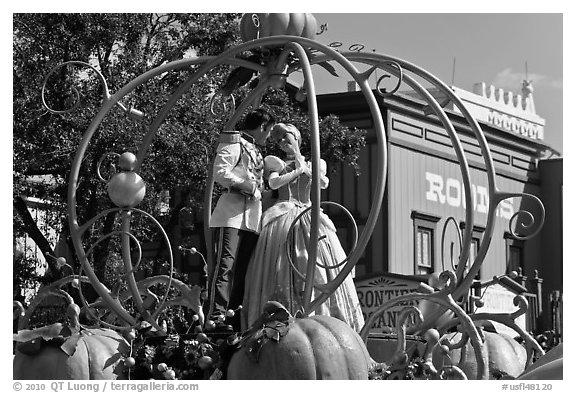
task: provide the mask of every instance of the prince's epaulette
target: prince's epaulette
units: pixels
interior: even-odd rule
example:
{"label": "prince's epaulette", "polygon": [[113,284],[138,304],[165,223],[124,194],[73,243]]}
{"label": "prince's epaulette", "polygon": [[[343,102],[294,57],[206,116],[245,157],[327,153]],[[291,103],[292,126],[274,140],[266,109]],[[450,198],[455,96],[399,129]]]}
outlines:
{"label": "prince's epaulette", "polygon": [[222,131],[220,134],[219,139],[219,143],[228,143],[226,144],[240,143],[241,139],[241,135],[240,132],[236,131]]}

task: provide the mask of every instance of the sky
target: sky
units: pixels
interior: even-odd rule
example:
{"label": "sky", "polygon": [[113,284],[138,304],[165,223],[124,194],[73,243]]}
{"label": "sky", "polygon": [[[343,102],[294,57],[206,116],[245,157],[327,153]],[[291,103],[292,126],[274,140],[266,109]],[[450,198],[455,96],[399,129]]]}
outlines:
{"label": "sky", "polygon": [[[466,5],[461,1],[444,0],[432,3],[421,0],[413,0],[407,5],[397,2],[337,2],[292,0],[285,4],[254,0],[249,3],[221,0],[217,2],[173,2],[160,6],[158,2],[148,0],[116,2],[105,0],[97,2],[71,2],[67,1],[39,2],[34,0],[21,4],[16,12],[145,12],[156,11],[199,12],[240,12],[264,10],[273,12],[308,11],[314,13],[319,26],[325,24],[327,28],[322,34],[316,36],[317,41],[328,44],[339,41],[344,49],[353,44],[363,44],[366,51],[373,51],[408,61],[432,73],[447,84],[471,91],[474,83],[483,82],[517,93],[527,75],[533,82],[536,113],[546,120],[544,142],[563,153],[563,29],[571,25],[565,23],[569,9],[560,0],[549,0],[535,7],[531,2],[519,1],[507,2],[487,0]],[[344,91],[350,78],[335,78],[324,72],[314,73],[318,93]],[[510,3],[522,3],[522,9]]]}
{"label": "sky", "polygon": [[[521,83],[526,77],[533,82],[536,113],[545,119],[544,141],[558,151],[563,151],[563,17],[561,13],[513,14],[461,13],[410,13],[314,13],[319,26],[325,23],[327,27],[322,34],[316,36],[317,41],[327,45],[334,42],[342,42],[342,52],[354,44],[364,44],[364,51],[389,55],[412,63],[428,71],[447,84],[471,91],[474,83],[481,82],[516,93],[520,93]],[[335,78],[324,72],[318,72],[318,77],[314,76],[317,93],[345,91],[350,78],[345,75]]]}

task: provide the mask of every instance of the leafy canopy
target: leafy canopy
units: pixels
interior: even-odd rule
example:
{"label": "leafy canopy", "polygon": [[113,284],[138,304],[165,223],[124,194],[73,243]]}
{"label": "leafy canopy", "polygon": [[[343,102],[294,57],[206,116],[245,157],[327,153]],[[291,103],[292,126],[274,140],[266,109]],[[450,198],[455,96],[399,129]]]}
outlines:
{"label": "leafy canopy", "polygon": [[[47,225],[61,231],[64,239],[67,233],[67,192],[70,169],[82,136],[98,112],[102,101],[102,85],[96,73],[87,67],[70,66],[58,68],[47,80],[44,99],[50,108],[61,111],[75,109],[64,113],[53,114],[43,106],[42,88],[49,71],[66,61],[81,61],[89,64],[100,72],[112,94],[143,73],[161,65],[192,56],[215,56],[240,42],[238,26],[240,14],[13,14],[13,167],[14,239],[27,235],[34,240],[49,265],[45,280],[51,281],[63,273],[55,267],[54,243],[31,217],[24,201],[31,197],[40,198],[49,212]],[[138,207],[157,216],[163,215],[164,228],[170,235],[181,220],[182,212],[199,211],[202,207],[203,194],[206,187],[207,166],[212,157],[217,138],[227,119],[211,112],[208,97],[223,84],[232,70],[231,66],[222,65],[214,68],[198,83],[194,84],[170,111],[157,133],[139,172],[147,186],[146,198]],[[104,182],[97,177],[98,168],[105,179],[113,173],[115,160],[109,153],[137,152],[151,121],[165,105],[168,98],[194,71],[196,66],[160,75],[139,86],[121,102],[127,108],[132,106],[147,115],[143,121],[134,121],[118,106],[108,113],[92,139],[82,159],[75,207],[81,224],[112,206]],[[323,158],[329,162],[346,162],[358,170],[356,162],[364,141],[364,131],[343,127],[334,115],[320,119]],[[280,120],[289,120],[302,130],[305,138],[309,129],[307,113],[284,91],[269,91],[262,101]],[[99,243],[90,257],[96,273],[105,284],[113,281],[114,269],[109,266],[118,256],[118,240],[112,237]],[[114,213],[97,221],[83,237],[87,249],[103,235],[117,228],[119,219]],[[158,240],[158,233],[141,219],[134,219],[133,228],[142,243]],[[168,212],[159,212],[157,206],[164,190],[179,194],[178,201],[173,201]],[[24,286],[32,269],[18,267],[15,271],[15,289]],[[29,267],[39,263],[18,253],[14,265],[26,263]],[[233,92],[239,104],[251,85],[245,85]],[[185,237],[177,242],[186,243]]]}

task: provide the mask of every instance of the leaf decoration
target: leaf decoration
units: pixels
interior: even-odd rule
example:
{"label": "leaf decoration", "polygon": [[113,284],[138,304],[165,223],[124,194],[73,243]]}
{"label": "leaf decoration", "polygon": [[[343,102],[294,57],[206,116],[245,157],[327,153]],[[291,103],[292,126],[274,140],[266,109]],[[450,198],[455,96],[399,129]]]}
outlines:
{"label": "leaf decoration", "polygon": [[81,333],[77,333],[68,337],[60,347],[61,350],[69,356],[73,356],[76,350],[79,341],[82,336],[82,334]]}
{"label": "leaf decoration", "polygon": [[16,334],[13,335],[13,341],[21,342],[25,342],[33,340],[39,338],[46,340],[50,340],[59,336],[64,326],[60,323],[54,323],[54,324],[46,326],[31,330],[26,329],[20,331]]}
{"label": "leaf decoration", "polygon": [[[336,77],[339,77],[334,67],[326,61],[322,62],[316,63],[326,70],[332,75]],[[314,54],[315,50],[312,50],[308,48],[305,48],[304,50],[310,62],[312,62],[313,59],[315,55]],[[299,65],[297,68],[301,68]],[[297,63],[299,62],[294,62]]]}
{"label": "leaf decoration", "polygon": [[280,338],[280,333],[277,329],[267,327],[263,329],[264,331],[264,336],[277,342],[279,342]]}
{"label": "leaf decoration", "polygon": [[223,377],[223,372],[218,368],[216,368],[212,374],[211,374],[209,379],[212,380],[221,380]]}
{"label": "leaf decoration", "polygon": [[61,323],[56,323],[31,330],[22,330],[13,335],[13,340],[19,343],[23,348],[24,353],[31,351],[25,346],[33,347],[39,350],[43,341],[49,342],[53,345],[60,345],[60,349],[69,356],[73,356],[76,350],[79,341],[82,336],[91,334],[90,332],[81,328],[79,324],[72,323],[65,325]]}
{"label": "leaf decoration", "polygon": [[245,347],[249,358],[253,361],[257,363],[262,346],[271,340],[275,342],[279,342],[281,338],[288,334],[290,325],[294,319],[282,304],[274,301],[268,301],[264,307],[263,313],[253,325],[250,329],[245,332],[237,347]]}
{"label": "leaf decoration", "polygon": [[317,64],[326,70],[332,75],[336,77],[339,77],[335,69],[332,65],[327,62],[321,62]]}

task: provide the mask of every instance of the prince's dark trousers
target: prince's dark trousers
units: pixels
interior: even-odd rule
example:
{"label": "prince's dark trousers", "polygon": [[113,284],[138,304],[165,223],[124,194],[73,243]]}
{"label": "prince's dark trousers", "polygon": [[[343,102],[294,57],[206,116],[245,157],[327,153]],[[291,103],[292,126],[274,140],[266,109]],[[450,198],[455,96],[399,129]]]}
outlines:
{"label": "prince's dark trousers", "polygon": [[[205,313],[208,319],[215,319],[220,315],[224,315],[228,309],[236,309],[243,302],[245,277],[249,261],[258,239],[258,234],[248,231],[226,227],[224,228],[216,228],[216,256],[214,265],[209,273],[208,288],[208,309]],[[240,331],[240,318],[237,314],[231,321],[235,331]]]}

